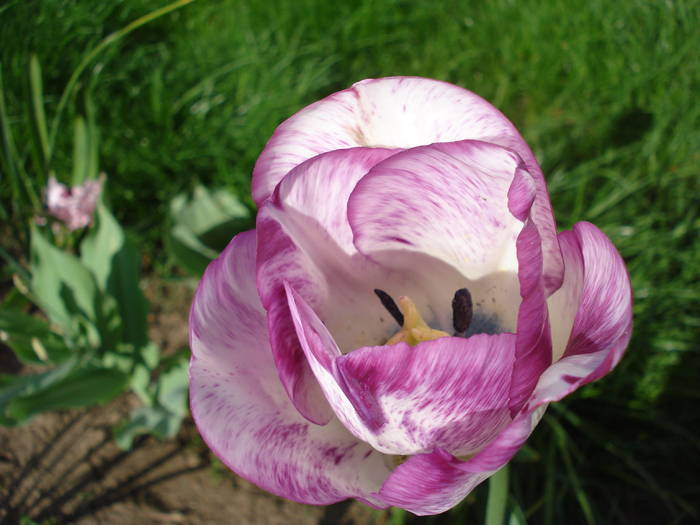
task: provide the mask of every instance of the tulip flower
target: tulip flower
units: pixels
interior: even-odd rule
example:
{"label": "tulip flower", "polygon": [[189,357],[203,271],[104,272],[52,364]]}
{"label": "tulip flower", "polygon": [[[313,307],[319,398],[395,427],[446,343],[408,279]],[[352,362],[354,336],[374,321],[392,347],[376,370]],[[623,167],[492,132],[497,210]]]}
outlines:
{"label": "tulip flower", "polygon": [[104,175],[99,178],[87,180],[83,184],[70,188],[60,183],[53,177],[49,178],[46,194],[46,202],[49,213],[64,223],[69,230],[73,231],[87,226],[91,223],[104,180]]}
{"label": "tulip flower", "polygon": [[631,333],[631,288],[623,261],[608,238],[591,223],[577,223],[572,230],[557,234],[544,178],[529,147],[511,123],[487,101],[457,86],[428,79],[400,77],[366,80],[304,108],[278,127],[256,163],[251,187],[259,209],[255,230],[237,235],[204,274],[193,302],[190,318],[190,388],[192,414],[204,440],[228,467],[269,492],[303,503],[327,504],[354,497],[378,508],[397,506],[421,515],[444,512],[509,461],[530,434],[549,404],[609,372],[621,358]]}

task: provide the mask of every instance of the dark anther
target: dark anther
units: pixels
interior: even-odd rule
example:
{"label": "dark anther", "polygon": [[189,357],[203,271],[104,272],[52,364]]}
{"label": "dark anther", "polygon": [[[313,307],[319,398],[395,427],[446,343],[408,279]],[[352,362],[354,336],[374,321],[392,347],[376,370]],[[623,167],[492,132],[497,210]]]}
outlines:
{"label": "dark anther", "polygon": [[456,291],[452,300],[453,318],[453,326],[456,332],[456,335],[464,335],[471,322],[473,313],[473,308],[471,294],[465,287]]}
{"label": "dark anther", "polygon": [[394,301],[391,296],[382,290],[378,289],[374,289],[374,292],[380,300],[382,304],[386,309],[392,316],[400,326],[403,326],[404,321],[404,317],[403,315]]}

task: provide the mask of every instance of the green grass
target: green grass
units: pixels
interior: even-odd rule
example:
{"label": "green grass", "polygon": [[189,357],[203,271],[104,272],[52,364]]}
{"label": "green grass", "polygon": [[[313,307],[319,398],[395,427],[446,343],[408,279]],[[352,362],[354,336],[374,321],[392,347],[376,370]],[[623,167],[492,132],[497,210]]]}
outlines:
{"label": "green grass", "polygon": [[[60,179],[71,180],[74,116],[87,116],[86,103],[91,99],[100,132],[100,168],[110,175],[110,198],[117,214],[142,239],[148,259],[162,260],[161,240],[169,198],[199,183],[230,188],[247,200],[253,162],[278,123],[306,104],[362,78],[400,74],[427,76],[451,81],[479,93],[507,113],[531,144],[547,177],[560,229],[582,219],[594,222],[611,237],[628,263],[635,294],[635,330],[628,354],[614,374],[582,391],[551,412],[532,438],[534,454],[511,467],[511,494],[532,523],[685,523],[700,519],[700,482],[689,466],[699,462],[698,417],[700,354],[700,241],[696,232],[700,229],[700,120],[699,7],[698,2],[625,0],[475,1],[431,1],[201,0],[138,29],[99,54],[80,77],[59,129],[52,166]],[[91,2],[49,0],[39,3],[10,1],[0,6],[0,50],[7,119],[12,128],[17,158],[38,195],[46,177],[31,139],[30,53],[38,55],[42,69],[46,118],[51,121],[70,75],[103,38],[160,5],[146,0]],[[15,207],[9,175],[3,167],[0,194],[7,221],[25,220],[33,214],[31,191],[18,184],[21,205]],[[481,516],[475,505],[468,505],[435,523]],[[397,514],[392,521],[418,522]]]}

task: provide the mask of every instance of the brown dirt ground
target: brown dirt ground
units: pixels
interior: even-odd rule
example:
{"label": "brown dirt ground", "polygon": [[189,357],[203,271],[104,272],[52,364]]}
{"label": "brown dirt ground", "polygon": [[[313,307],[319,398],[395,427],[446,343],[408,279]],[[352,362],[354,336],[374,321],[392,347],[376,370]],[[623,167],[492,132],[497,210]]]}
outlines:
{"label": "brown dirt ground", "polygon": [[[260,525],[296,524],[301,525],[339,525],[382,524],[388,521],[389,513],[376,511],[357,502],[345,502],[325,507],[303,505],[272,496],[233,474],[216,460],[200,439],[191,421],[186,421],[177,437],[169,441],[159,441],[150,437],[137,439],[132,450],[126,452],[119,449],[111,438],[111,429],[125,417],[137,402],[133,395],[126,395],[103,407],[45,414],[18,428],[0,428],[0,524],[28,524],[27,518],[43,525],[66,524],[90,525],[103,524],[207,525],[211,524]],[[168,354],[187,344],[186,317],[192,291],[184,286],[149,283],[146,290],[153,309],[150,316],[151,336]],[[0,372],[18,373],[21,369],[7,348],[0,348]]]}

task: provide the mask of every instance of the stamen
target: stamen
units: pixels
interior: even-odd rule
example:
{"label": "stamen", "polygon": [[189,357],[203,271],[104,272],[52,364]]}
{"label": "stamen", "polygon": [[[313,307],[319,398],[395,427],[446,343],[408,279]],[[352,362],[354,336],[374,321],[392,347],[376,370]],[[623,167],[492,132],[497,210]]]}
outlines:
{"label": "stamen", "polygon": [[471,322],[473,314],[473,308],[471,294],[466,288],[456,290],[452,301],[453,317],[453,326],[457,335],[464,335]]}
{"label": "stamen", "polygon": [[378,289],[374,289],[374,292],[380,300],[382,304],[386,309],[392,316],[400,326],[403,326],[404,321],[404,317],[402,313],[396,304],[391,296],[382,290]]}

